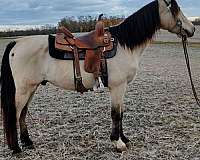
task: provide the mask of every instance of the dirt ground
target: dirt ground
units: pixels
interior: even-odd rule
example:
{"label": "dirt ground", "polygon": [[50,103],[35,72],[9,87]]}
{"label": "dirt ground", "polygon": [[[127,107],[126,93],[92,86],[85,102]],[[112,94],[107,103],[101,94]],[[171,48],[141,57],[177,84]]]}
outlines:
{"label": "dirt ground", "polygon": [[[35,145],[36,150],[24,150],[22,154],[12,157],[11,153],[4,144],[4,140],[2,124],[0,128],[0,159],[9,160],[84,160],[102,160],[113,160],[117,159],[138,160],[200,160],[200,107],[197,106],[192,93],[184,59],[182,48],[181,44],[166,44],[152,44],[146,51],[142,59],[136,80],[128,86],[124,101],[126,107],[126,111],[124,117],[124,131],[131,141],[131,147],[127,152],[117,153],[110,142],[109,137],[111,131],[110,100],[109,94],[107,90],[102,93],[96,93],[92,92],[81,95],[74,92],[68,92],[51,85],[44,86],[40,86],[29,108],[29,113],[27,120],[30,135]],[[200,45],[189,47],[193,76],[197,91],[200,97]],[[1,54],[7,41],[0,40]]]}

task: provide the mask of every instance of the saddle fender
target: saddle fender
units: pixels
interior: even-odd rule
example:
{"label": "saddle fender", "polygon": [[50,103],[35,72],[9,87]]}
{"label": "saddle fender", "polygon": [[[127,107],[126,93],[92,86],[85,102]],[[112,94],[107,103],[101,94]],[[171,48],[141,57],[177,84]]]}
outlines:
{"label": "saddle fender", "polygon": [[95,72],[100,70],[100,66],[101,52],[100,53],[99,49],[95,49],[97,50],[86,50],[85,60],[84,63],[84,67],[85,71],[89,73],[94,73],[95,75]]}

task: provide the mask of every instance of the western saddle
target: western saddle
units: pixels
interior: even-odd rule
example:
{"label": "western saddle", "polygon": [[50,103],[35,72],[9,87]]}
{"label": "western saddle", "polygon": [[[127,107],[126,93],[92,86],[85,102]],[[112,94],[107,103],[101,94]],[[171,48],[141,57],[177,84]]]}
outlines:
{"label": "western saddle", "polygon": [[104,24],[101,18],[104,14],[100,14],[94,31],[92,31],[85,35],[76,37],[66,28],[62,26],[58,30],[56,35],[55,46],[56,49],[63,50],[69,52],[70,52],[74,55],[75,87],[77,91],[82,93],[88,91],[84,86],[82,82],[82,80],[79,61],[79,51],[83,50],[87,51],[86,52],[84,63],[84,67],[85,71],[89,73],[93,73],[95,81],[95,83],[93,87],[93,91],[99,88],[103,88],[104,86],[101,79],[101,71],[100,73],[101,66],[106,66],[101,64],[105,64],[105,59],[103,53],[108,50],[110,50],[113,46],[113,40],[110,33],[104,29]]}

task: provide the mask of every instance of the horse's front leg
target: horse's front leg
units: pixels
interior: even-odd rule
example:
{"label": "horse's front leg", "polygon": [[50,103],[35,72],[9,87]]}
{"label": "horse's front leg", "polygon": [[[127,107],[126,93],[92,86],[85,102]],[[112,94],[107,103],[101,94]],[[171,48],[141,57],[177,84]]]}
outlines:
{"label": "horse's front leg", "polygon": [[123,99],[126,89],[126,83],[124,83],[116,87],[112,87],[110,88],[111,98],[111,102],[112,106],[111,110],[112,124],[112,132],[110,138],[111,140],[114,144],[118,151],[123,152],[121,151],[126,151],[129,144],[129,140],[124,136],[123,131],[122,123],[124,108],[123,103]]}

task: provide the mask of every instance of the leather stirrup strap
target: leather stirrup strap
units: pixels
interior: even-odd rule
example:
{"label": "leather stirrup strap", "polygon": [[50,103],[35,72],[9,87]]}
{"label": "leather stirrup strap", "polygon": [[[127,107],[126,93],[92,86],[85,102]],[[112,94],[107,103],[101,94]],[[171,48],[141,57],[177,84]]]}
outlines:
{"label": "leather stirrup strap", "polygon": [[75,87],[78,92],[83,93],[88,91],[84,86],[82,82],[81,72],[80,70],[80,66],[79,59],[78,50],[76,46],[74,46],[74,54],[75,68]]}
{"label": "leather stirrup strap", "polygon": [[78,50],[76,46],[74,46],[74,52],[75,64],[76,73],[75,71],[76,74],[76,77],[77,79],[81,77],[80,65],[79,60]]}

